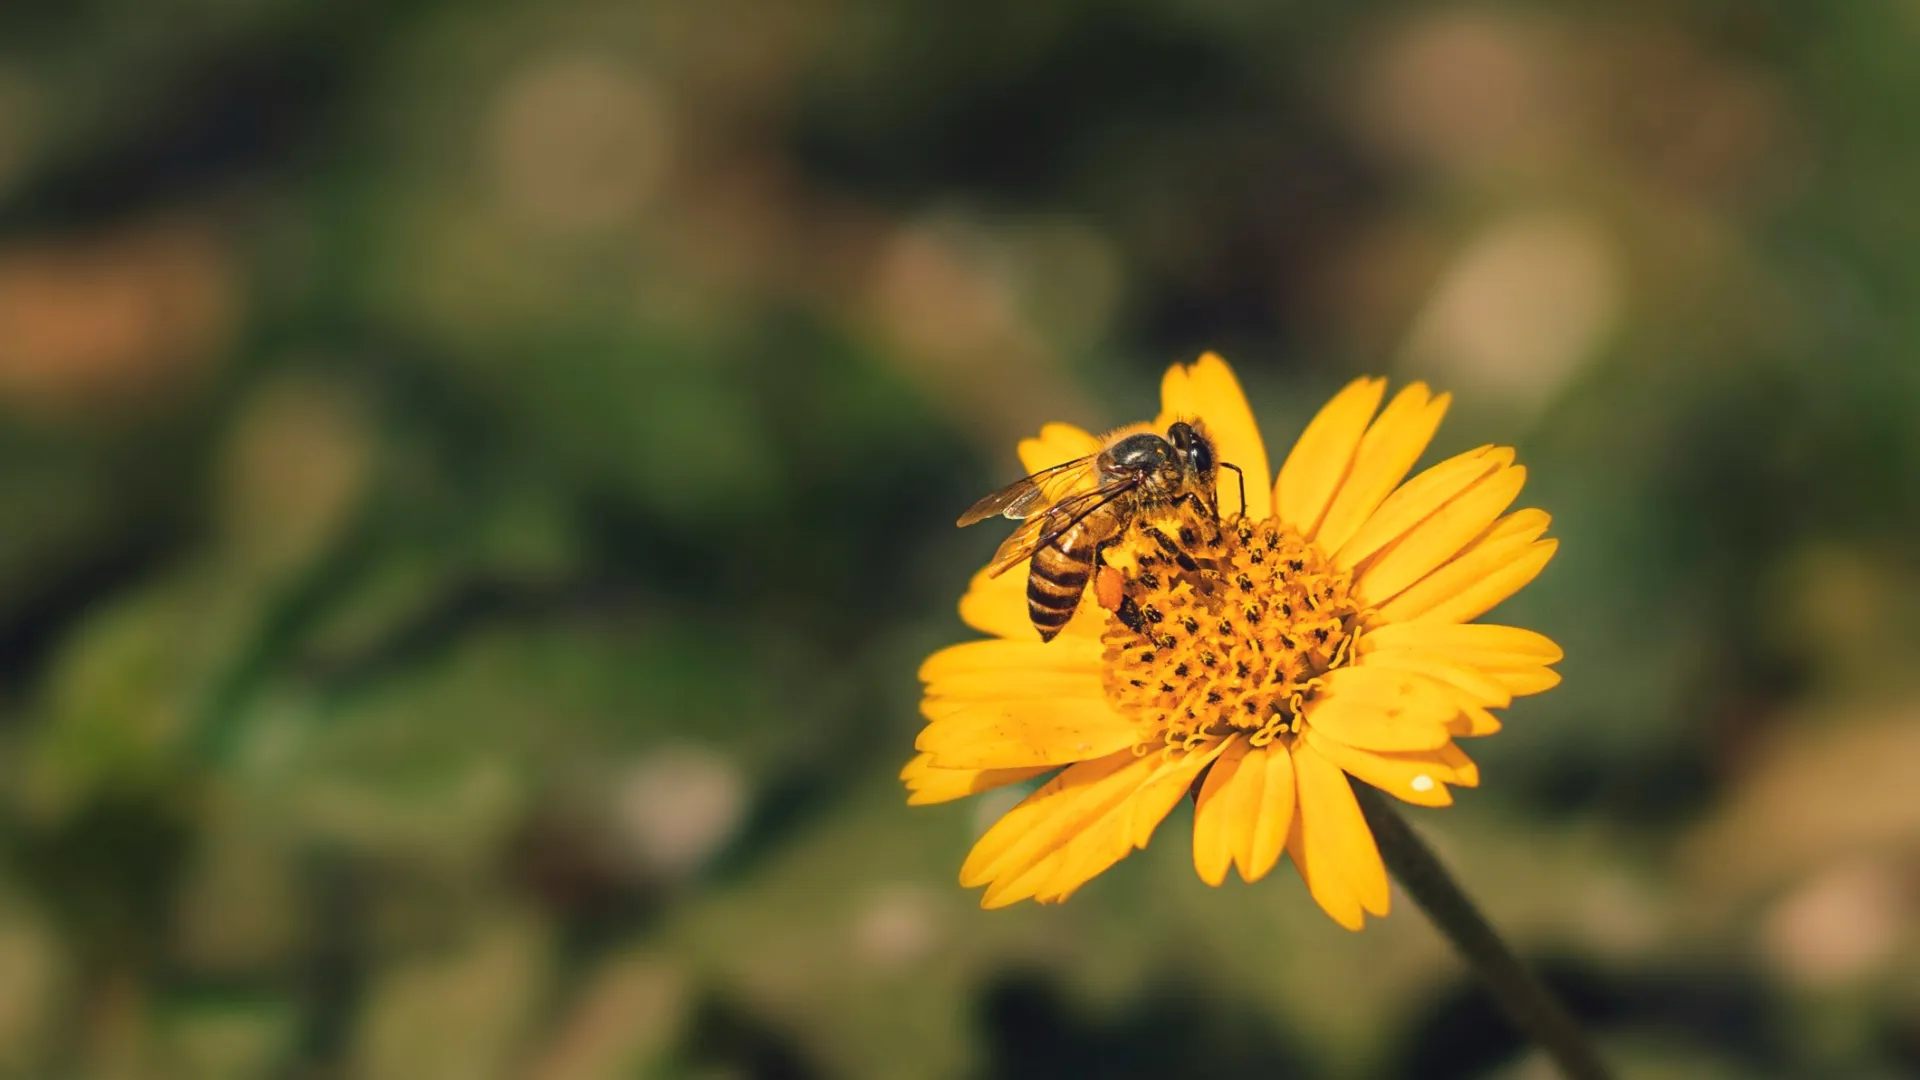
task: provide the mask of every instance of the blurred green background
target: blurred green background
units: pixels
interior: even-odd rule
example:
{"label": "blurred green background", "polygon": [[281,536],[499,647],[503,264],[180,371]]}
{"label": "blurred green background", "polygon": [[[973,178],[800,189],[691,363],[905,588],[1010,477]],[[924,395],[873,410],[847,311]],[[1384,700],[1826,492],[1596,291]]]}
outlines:
{"label": "blurred green background", "polygon": [[1061,907],[983,913],[953,879],[970,840],[1005,801],[908,810],[895,778],[918,728],[916,664],[964,636],[953,602],[1000,536],[951,527],[957,509],[1016,473],[1011,441],[1051,418],[1103,427],[1152,415],[1163,368],[1216,348],[1237,365],[1278,453],[1330,391],[1361,372],[1427,379],[1458,398],[1435,453],[1515,442],[1564,545],[1543,579],[1498,614],[1563,642],[1565,685],[1510,711],[1506,733],[1477,745],[1485,787],[1415,821],[1637,1077],[1900,1077],[1920,1067],[1920,6],[1908,0],[1492,3],[1014,0],[25,1],[0,8],[0,1078],[588,1078],[1543,1077],[1411,905],[1353,936],[1317,912],[1293,873],[1211,891],[1191,873],[1184,809],[1153,844]]}

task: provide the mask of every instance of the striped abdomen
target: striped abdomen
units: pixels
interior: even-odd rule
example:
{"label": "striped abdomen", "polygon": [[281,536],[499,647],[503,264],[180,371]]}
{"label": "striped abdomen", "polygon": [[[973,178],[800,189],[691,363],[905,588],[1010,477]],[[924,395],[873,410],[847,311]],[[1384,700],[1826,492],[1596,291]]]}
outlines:
{"label": "striped abdomen", "polygon": [[1031,622],[1046,642],[1052,640],[1072,617],[1093,571],[1098,540],[1091,520],[1081,522],[1053,542],[1038,549],[1032,559],[1027,586],[1027,597]]}

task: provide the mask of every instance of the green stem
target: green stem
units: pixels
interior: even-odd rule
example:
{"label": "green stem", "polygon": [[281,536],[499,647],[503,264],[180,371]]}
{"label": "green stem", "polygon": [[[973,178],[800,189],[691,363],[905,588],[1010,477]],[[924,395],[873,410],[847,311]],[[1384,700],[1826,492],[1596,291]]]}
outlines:
{"label": "green stem", "polygon": [[1612,1074],[1600,1059],[1583,1030],[1544,984],[1530,973],[1466,895],[1433,852],[1383,794],[1365,783],[1353,782],[1353,789],[1389,871],[1416,903],[1428,915],[1473,967],[1509,1018],[1549,1054],[1569,1080],[1611,1080]]}

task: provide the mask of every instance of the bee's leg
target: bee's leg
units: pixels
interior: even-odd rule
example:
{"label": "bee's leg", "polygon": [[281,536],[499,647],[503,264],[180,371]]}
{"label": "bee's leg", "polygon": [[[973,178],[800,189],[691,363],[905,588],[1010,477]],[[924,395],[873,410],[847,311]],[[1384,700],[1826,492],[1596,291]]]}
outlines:
{"label": "bee's leg", "polygon": [[1244,471],[1238,466],[1229,462],[1221,462],[1219,467],[1234,470],[1238,479],[1240,503],[1240,516],[1245,517],[1247,512],[1246,495],[1246,484]]}
{"label": "bee's leg", "polygon": [[1119,541],[1120,537],[1116,536],[1096,545],[1094,549],[1094,584],[1097,602],[1104,608],[1112,612],[1123,624],[1136,633],[1145,633],[1145,620],[1137,603],[1131,596],[1126,595],[1124,578],[1120,571],[1107,564],[1104,557],[1105,551]]}
{"label": "bee's leg", "polygon": [[1105,558],[1105,553],[1110,549],[1120,543],[1127,535],[1127,530],[1123,529],[1117,534],[1095,544],[1093,550],[1093,563],[1096,575],[1102,570],[1111,569]]}
{"label": "bee's leg", "polygon": [[1190,504],[1200,517],[1217,519],[1218,515],[1216,507],[1212,506],[1197,492],[1187,491],[1175,500],[1175,505]]}
{"label": "bee's leg", "polygon": [[1180,539],[1187,547],[1194,547],[1203,541],[1209,548],[1218,548],[1222,540],[1220,520],[1216,508],[1206,503],[1197,492],[1187,492],[1176,501],[1176,505],[1191,503],[1200,521],[1207,525],[1210,531],[1203,536],[1191,526],[1183,525],[1180,530]]}
{"label": "bee's leg", "polygon": [[[1178,564],[1183,570],[1194,572],[1200,570],[1197,562],[1174,540],[1157,527],[1149,527],[1144,530],[1168,558]],[[1190,527],[1183,527],[1182,532],[1190,531]]]}

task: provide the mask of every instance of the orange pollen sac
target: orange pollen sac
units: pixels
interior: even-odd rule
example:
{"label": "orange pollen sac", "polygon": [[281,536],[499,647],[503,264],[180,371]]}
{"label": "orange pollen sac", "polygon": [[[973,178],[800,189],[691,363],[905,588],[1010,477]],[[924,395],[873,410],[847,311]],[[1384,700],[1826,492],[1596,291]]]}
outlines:
{"label": "orange pollen sac", "polygon": [[1254,746],[1292,737],[1324,674],[1351,661],[1361,611],[1351,595],[1352,577],[1276,518],[1253,523],[1239,517],[1218,521],[1192,514],[1135,522],[1107,555],[1121,577],[1122,595],[1103,632],[1105,693],[1116,709],[1141,721],[1142,737],[1135,751],[1195,752],[1236,731],[1248,733]]}

